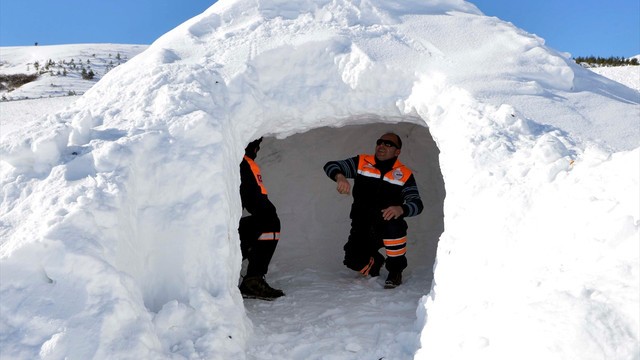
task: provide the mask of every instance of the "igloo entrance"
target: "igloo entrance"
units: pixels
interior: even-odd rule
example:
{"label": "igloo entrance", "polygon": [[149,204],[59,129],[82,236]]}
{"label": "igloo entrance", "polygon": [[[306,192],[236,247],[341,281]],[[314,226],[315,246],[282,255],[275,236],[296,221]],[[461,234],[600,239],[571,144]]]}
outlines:
{"label": "igloo entrance", "polygon": [[[257,159],[271,201],[276,205],[282,225],[281,237],[266,278],[273,286],[284,290],[287,295],[274,302],[246,299],[245,308],[256,330],[247,350],[248,356],[279,352],[283,349],[301,349],[301,353],[339,353],[342,345],[347,353],[356,348],[359,355],[369,352],[372,359],[392,355],[399,359],[404,352],[408,359],[418,348],[417,337],[406,333],[415,333],[416,309],[421,297],[430,291],[438,240],[443,230],[443,203],[445,195],[444,184],[438,161],[439,151],[426,126],[415,121],[393,124],[375,123],[334,128],[323,127],[282,139],[264,137]],[[408,219],[408,267],[404,273],[405,283],[392,291],[383,289],[386,270],[377,278],[365,278],[343,266],[343,247],[350,229],[349,212],[353,197],[337,194],[334,182],[327,178],[322,167],[329,160],[343,159],[362,153],[373,153],[376,139],[385,132],[396,132],[404,141],[400,159],[414,172],[425,208],[422,214]],[[357,344],[350,343],[349,334],[367,333],[366,340],[359,339]],[[346,333],[344,338],[336,337],[335,331]],[[277,336],[285,333],[300,334],[292,337]],[[405,334],[401,340],[388,334]]]}
{"label": "igloo entrance", "polygon": [[280,140],[265,136],[257,160],[262,172],[272,202],[276,205],[282,224],[281,240],[272,262],[274,269],[284,268],[295,271],[311,268],[326,270],[342,270],[342,248],[348,235],[350,226],[349,213],[352,197],[338,194],[335,190],[335,183],[327,178],[322,168],[327,161],[347,158],[362,153],[373,153],[376,139],[385,132],[395,132],[402,137],[403,145],[400,160],[414,172],[425,208],[419,216],[407,219],[409,227],[407,255],[410,269],[418,265],[432,267],[434,262],[438,239],[443,230],[443,203],[445,195],[444,184],[438,161],[439,152],[427,128],[413,123],[384,124],[376,123],[336,128],[319,128]]}

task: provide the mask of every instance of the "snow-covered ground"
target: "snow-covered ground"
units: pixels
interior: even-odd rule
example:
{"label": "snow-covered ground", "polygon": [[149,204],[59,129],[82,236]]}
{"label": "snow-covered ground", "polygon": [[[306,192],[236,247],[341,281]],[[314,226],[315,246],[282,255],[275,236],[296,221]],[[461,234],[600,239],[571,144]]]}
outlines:
{"label": "snow-covered ground", "polygon": [[625,85],[640,92],[640,66],[623,66],[619,67],[597,67],[590,68],[588,69],[598,74]]}
{"label": "snow-covered ground", "polygon": [[62,110],[77,100],[79,96],[67,96],[63,97],[39,98],[15,101],[6,101],[0,102],[0,139],[9,134],[25,127],[42,117]]}
{"label": "snow-covered ground", "polygon": [[[384,2],[283,2],[272,0],[256,5],[249,1],[223,1],[158,40],[146,51],[111,72],[84,96],[0,102],[2,204],[0,210],[0,353],[3,359],[119,358],[380,359],[638,359],[639,310],[639,113],[638,83],[625,87],[573,64],[538,38],[497,19],[484,17],[471,4],[459,1]],[[414,170],[426,208],[422,215],[409,220],[409,264],[403,285],[392,291],[382,289],[383,277],[363,279],[341,266],[342,247],[348,232],[349,198],[335,193],[335,185],[322,174],[323,162],[372,151],[376,137],[389,130],[399,132],[405,144],[401,159]],[[267,279],[288,294],[274,302],[242,301],[236,287],[241,270],[236,228],[240,213],[237,168],[245,143],[262,134],[266,137],[257,160],[283,223],[282,237]]]}

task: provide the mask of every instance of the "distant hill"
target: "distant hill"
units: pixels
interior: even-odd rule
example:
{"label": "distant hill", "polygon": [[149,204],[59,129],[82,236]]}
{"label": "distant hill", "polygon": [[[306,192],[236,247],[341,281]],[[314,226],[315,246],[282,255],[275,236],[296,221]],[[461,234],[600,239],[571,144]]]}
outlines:
{"label": "distant hill", "polygon": [[149,45],[109,44],[70,44],[66,45],[7,47],[0,48],[0,96],[2,100],[15,100],[33,98],[54,97],[83,94],[112,69],[126,62],[146,49]]}

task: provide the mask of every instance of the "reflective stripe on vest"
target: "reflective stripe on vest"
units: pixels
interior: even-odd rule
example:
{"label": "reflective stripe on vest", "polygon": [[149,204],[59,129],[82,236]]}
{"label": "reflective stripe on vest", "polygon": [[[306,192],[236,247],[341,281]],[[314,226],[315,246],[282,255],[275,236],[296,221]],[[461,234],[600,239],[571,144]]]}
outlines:
{"label": "reflective stripe on vest", "polygon": [[261,189],[261,193],[266,195],[267,191],[263,184],[262,177],[259,168],[255,162],[247,156],[245,154],[244,158],[250,166],[252,173],[253,173],[257,183]]}
{"label": "reflective stripe on vest", "polygon": [[261,234],[258,239],[259,241],[272,240],[279,240],[280,234],[279,232],[267,232]]}
{"label": "reflective stripe on vest", "polygon": [[[393,168],[385,174],[383,180],[392,184],[403,186],[412,174],[412,172],[396,159]],[[381,173],[375,166],[375,155],[360,155],[357,172],[363,176],[376,178],[380,178]]]}

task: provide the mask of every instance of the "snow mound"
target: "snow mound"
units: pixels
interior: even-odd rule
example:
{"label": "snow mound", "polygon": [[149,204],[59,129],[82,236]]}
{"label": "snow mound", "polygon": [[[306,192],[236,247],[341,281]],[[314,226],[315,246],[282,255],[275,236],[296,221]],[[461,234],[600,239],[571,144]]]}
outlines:
{"label": "snow mound", "polygon": [[[638,355],[638,160],[638,92],[584,70],[563,55],[543,45],[544,41],[496,18],[489,18],[465,1],[303,1],[299,2],[231,0],[220,2],[160,38],[144,52],[111,71],[72,106],[4,137],[0,147],[3,196],[0,235],[3,354],[16,358],[243,358],[252,329],[236,286],[242,265],[236,226],[241,215],[238,166],[246,143],[262,135],[282,139],[321,128],[384,123],[392,129],[402,122],[428,129],[435,143],[427,151],[439,154],[439,166],[447,193],[433,289],[425,286],[414,333],[421,338],[403,349],[422,346],[415,358],[526,358],[630,358]],[[303,173],[321,172],[324,148],[292,147],[298,154]],[[333,203],[323,202],[311,231],[292,230],[290,238],[322,238]],[[279,200],[285,216],[295,196],[284,194]],[[407,165],[423,168],[419,153]],[[362,349],[350,342],[345,349],[354,354]],[[412,139],[405,147],[419,146],[421,139]],[[288,187],[286,177],[276,187]]]}

